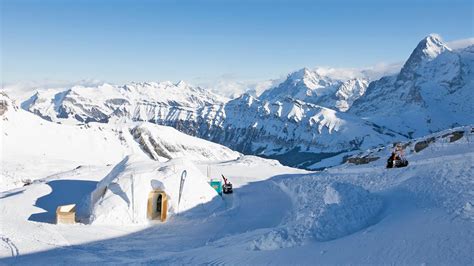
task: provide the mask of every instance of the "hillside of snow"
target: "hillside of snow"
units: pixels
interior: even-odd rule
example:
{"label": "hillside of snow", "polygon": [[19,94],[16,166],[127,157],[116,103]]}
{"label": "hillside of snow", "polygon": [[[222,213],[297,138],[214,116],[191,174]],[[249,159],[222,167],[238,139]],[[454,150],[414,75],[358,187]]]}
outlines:
{"label": "hillside of snow", "polygon": [[392,145],[375,147],[367,150],[361,151],[354,150],[342,153],[330,158],[322,160],[314,164],[307,167],[309,169],[316,170],[339,165],[346,163],[361,164],[365,164],[380,160],[384,162],[386,154],[390,154],[394,147],[395,143],[401,144],[404,149],[404,153],[409,156],[427,148],[432,148],[434,142],[438,145],[441,143],[463,142],[465,143],[471,141],[470,133],[471,135],[472,125],[469,126],[465,126],[453,128],[418,138],[395,142]]}
{"label": "hillside of snow", "polygon": [[[281,166],[278,162],[250,156],[223,162],[189,162],[174,159],[167,162],[151,161],[143,152],[140,158],[127,159],[114,166],[83,167],[56,174],[24,187],[0,193],[1,227],[0,263],[13,264],[101,263],[190,264],[273,264],[278,265],[319,263],[329,265],[350,263],[359,264],[403,264],[470,265],[474,260],[472,249],[474,234],[473,190],[474,132],[471,126],[425,136],[425,140],[433,139],[428,145],[406,154],[410,164],[407,168],[386,169],[384,158],[363,164],[348,163],[319,172],[310,172]],[[185,183],[186,210],[170,217],[166,223],[142,223],[143,193],[135,194],[135,221],[132,212],[130,185],[133,177],[138,192],[146,192],[154,186],[168,188],[175,205],[176,190],[183,168],[198,174]],[[93,193],[103,187],[109,188],[93,206],[96,222],[89,223],[86,218],[76,225],[52,225],[56,205],[74,201],[84,208]],[[224,174],[234,185],[234,194],[218,197],[207,184],[204,172],[214,178]],[[366,154],[388,157],[390,147],[382,147]]]}
{"label": "hillside of snow", "polygon": [[[407,158],[410,163],[407,168],[393,169],[386,169],[385,164],[392,147],[385,147],[367,154],[372,157],[379,155],[378,160],[357,165],[349,163],[311,175],[307,175],[298,180],[284,179],[280,185],[291,196],[296,208],[294,215],[280,227],[263,236],[255,242],[255,248],[265,250],[302,245],[308,240],[326,241],[340,238],[360,230],[382,222],[388,216],[393,215],[389,210],[394,207],[409,209],[411,204],[428,208],[439,208],[448,213],[451,218],[465,222],[466,230],[472,230],[474,226],[474,213],[472,207],[474,180],[472,180],[474,156],[474,132],[472,126],[455,130],[441,132],[424,138],[427,146],[414,145],[422,142],[407,143]],[[451,229],[448,225],[441,234],[449,234]],[[424,213],[419,215],[424,218]]]}

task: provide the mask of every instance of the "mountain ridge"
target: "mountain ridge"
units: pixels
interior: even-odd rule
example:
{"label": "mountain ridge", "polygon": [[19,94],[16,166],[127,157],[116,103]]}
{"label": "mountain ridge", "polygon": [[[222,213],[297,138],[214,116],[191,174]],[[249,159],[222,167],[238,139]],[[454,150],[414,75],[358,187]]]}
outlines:
{"label": "mountain ridge", "polygon": [[369,82],[362,72],[337,75],[323,69],[310,70],[305,68],[289,74],[286,80],[256,97],[246,94],[231,100],[220,97],[202,88],[189,85],[184,82],[135,83],[119,86],[106,84],[96,88],[79,87],[61,92],[39,92],[21,106],[25,109],[55,122],[81,123],[96,122],[145,121],[173,127],[185,133],[219,143],[241,152],[274,158],[288,156],[296,158],[290,165],[301,166],[317,163],[323,157],[332,156],[353,150],[363,149],[422,135],[452,127],[474,123],[469,114],[474,112],[469,100],[474,98],[472,93],[474,57],[472,48],[453,50],[446,46],[440,37],[432,34],[421,40],[408,59],[400,72]]}

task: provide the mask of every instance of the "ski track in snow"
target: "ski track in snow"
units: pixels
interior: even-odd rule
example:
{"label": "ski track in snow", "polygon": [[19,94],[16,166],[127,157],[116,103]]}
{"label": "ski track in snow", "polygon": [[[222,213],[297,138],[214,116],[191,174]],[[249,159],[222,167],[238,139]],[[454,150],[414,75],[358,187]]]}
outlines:
{"label": "ski track in snow", "polygon": [[0,240],[3,242],[2,246],[3,246],[10,250],[12,258],[13,257],[15,257],[19,255],[20,254],[18,249],[17,247],[8,237],[0,236]]}

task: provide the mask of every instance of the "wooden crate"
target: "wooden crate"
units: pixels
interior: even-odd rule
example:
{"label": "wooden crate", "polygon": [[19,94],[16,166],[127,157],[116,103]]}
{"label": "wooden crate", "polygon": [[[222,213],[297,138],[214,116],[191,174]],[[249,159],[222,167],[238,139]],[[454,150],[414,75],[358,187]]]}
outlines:
{"label": "wooden crate", "polygon": [[66,205],[58,206],[56,210],[56,223],[59,224],[74,224],[75,222],[76,205],[74,204],[68,204],[70,205]]}

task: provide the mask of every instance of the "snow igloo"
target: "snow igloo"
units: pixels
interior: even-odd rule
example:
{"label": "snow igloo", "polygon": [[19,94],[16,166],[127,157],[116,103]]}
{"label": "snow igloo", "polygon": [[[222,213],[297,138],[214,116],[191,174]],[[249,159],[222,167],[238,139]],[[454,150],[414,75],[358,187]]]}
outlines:
{"label": "snow igloo", "polygon": [[[96,188],[92,193],[90,199],[91,214],[90,219],[91,224],[117,225],[138,224],[146,224],[153,220],[163,220],[163,216],[172,216],[178,213],[183,213],[194,208],[205,208],[210,212],[222,205],[222,201],[215,190],[209,184],[206,176],[202,174],[192,162],[181,158],[170,160],[166,162],[158,162],[147,158],[131,155],[126,157],[112,169],[110,173],[99,182]],[[186,171],[186,176],[178,208],[181,178],[183,171]]]}

